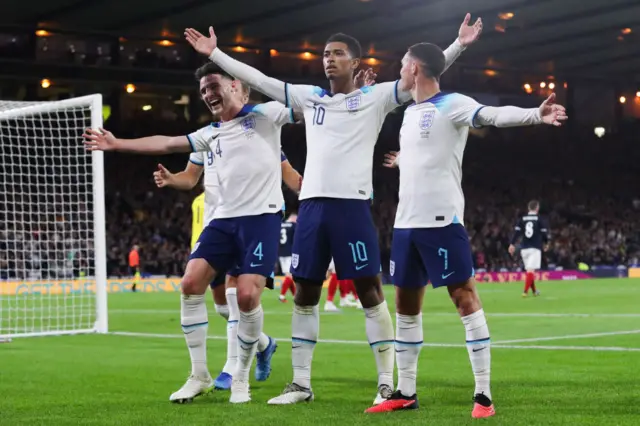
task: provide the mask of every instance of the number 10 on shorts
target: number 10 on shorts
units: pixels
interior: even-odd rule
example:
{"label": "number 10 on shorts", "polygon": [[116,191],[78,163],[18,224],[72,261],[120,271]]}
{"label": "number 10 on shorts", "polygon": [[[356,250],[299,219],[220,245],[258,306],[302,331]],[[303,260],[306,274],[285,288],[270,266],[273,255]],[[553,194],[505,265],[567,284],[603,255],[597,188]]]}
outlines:
{"label": "number 10 on shorts", "polygon": [[368,261],[368,257],[365,243],[361,241],[357,241],[356,243],[348,243],[352,252],[353,262],[355,264],[366,262]]}

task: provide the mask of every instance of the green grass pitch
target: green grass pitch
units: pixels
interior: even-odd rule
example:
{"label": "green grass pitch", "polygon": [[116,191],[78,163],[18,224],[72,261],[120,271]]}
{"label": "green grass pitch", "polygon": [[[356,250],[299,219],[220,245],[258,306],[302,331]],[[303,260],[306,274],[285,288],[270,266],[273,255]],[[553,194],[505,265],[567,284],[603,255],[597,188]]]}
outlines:
{"label": "green grass pitch", "polygon": [[[640,278],[539,283],[542,297],[521,299],[521,283],[483,284],[479,286],[492,337],[492,390],[497,413],[494,419],[471,420],[473,379],[464,342],[464,330],[445,291],[428,289],[424,309],[425,346],[420,357],[418,387],[421,408],[416,411],[376,415],[364,415],[376,393],[375,361],[365,338],[363,313],[352,308],[321,316],[320,338],[328,341],[317,344],[312,369],[315,402],[293,406],[267,406],[266,401],[279,393],[292,376],[290,361],[290,314],[293,303],[279,304],[276,292],[264,292],[265,332],[281,340],[273,362],[273,372],[268,382],[252,383],[252,403],[231,407],[226,391],[198,398],[192,405],[172,405],[167,397],[182,385],[191,366],[181,332],[178,293],[130,293],[109,295],[110,334],[16,339],[0,346],[0,425],[329,425],[390,425],[460,425],[478,423],[509,425],[640,425]],[[209,297],[210,320],[208,350],[211,374],[217,374],[225,359],[225,323],[215,313]],[[387,300],[393,305],[393,287],[386,287]]]}

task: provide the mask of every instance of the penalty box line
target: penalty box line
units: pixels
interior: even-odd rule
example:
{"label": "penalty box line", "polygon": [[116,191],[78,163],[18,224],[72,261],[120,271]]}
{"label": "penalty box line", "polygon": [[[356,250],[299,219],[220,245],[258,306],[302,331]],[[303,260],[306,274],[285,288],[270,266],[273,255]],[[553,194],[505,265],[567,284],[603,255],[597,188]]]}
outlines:
{"label": "penalty box line", "polygon": [[[630,352],[640,352],[640,348],[615,347],[607,346],[561,346],[531,345],[513,345],[517,341],[514,340],[510,341],[497,341],[492,343],[491,348],[508,349],[560,350],[591,351]],[[527,339],[520,339],[519,342],[531,342],[566,339],[596,337],[631,334],[640,333],[640,330],[630,330],[628,331],[622,331],[602,333],[594,333],[579,335],[553,336]],[[169,334],[117,331],[108,333],[112,335],[133,337],[154,338],[167,338],[174,339],[185,337],[179,334]],[[319,339],[317,343],[356,345],[368,345],[368,341],[331,339]],[[465,348],[466,344],[432,343],[424,343],[423,347]],[[207,336],[207,340],[227,340],[226,336],[215,336]],[[291,338],[275,338],[276,341],[287,342],[291,342]]]}

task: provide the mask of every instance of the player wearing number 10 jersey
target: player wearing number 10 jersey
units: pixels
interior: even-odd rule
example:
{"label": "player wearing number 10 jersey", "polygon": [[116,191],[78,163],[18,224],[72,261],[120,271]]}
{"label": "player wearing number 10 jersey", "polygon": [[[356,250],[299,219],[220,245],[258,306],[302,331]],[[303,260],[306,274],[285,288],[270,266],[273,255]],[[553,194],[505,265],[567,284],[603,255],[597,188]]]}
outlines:
{"label": "player wearing number 10 jersey", "polygon": [[[325,72],[331,87],[330,91],[314,86],[289,84],[266,76],[259,71],[231,58],[218,49],[214,31],[211,27],[207,38],[193,29],[186,29],[187,38],[195,48],[230,73],[264,94],[304,113],[307,139],[307,160],[300,198],[301,202],[293,248],[291,272],[296,279],[296,293],[292,324],[292,359],[294,379],[281,395],[270,400],[269,404],[291,404],[314,399],[310,379],[312,358],[319,331],[319,303],[326,270],[333,256],[339,278],[354,280],[365,312],[367,337],[375,356],[378,373],[378,393],[374,403],[379,403],[392,393],[394,364],[393,347],[394,337],[392,321],[383,294],[380,279],[380,257],[377,234],[371,217],[369,197],[372,191],[373,150],[386,114],[410,99],[410,92],[399,90],[397,81],[358,88],[353,84],[353,76],[360,63],[361,48],[356,39],[338,33],[327,40],[323,61]],[[447,51],[447,65],[451,64],[467,44],[475,40],[479,34],[465,24],[461,28],[459,39]]]}
{"label": "player wearing number 10 jersey", "polygon": [[514,233],[508,250],[512,256],[515,252],[516,248],[515,246],[520,238],[522,239],[520,251],[526,273],[524,292],[523,297],[527,296],[530,288],[535,296],[540,294],[535,285],[535,272],[541,268],[542,252],[548,248],[549,238],[548,227],[545,220],[538,215],[540,206],[538,201],[533,200],[528,203],[528,211],[527,215],[521,217],[514,229]]}

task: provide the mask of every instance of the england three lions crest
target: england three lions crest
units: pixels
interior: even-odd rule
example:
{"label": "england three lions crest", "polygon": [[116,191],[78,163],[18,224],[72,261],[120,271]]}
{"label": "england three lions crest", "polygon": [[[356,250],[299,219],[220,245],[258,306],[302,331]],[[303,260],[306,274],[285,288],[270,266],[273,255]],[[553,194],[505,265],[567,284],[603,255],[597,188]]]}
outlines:
{"label": "england three lions crest", "polygon": [[245,136],[250,139],[254,136],[255,133],[256,123],[255,117],[251,116],[247,116],[249,117],[244,118],[241,123],[242,130],[245,132]]}
{"label": "england three lions crest", "polygon": [[431,127],[433,123],[435,114],[434,110],[430,111],[423,112],[419,122],[419,125],[420,129],[425,130]]}
{"label": "england three lions crest", "polygon": [[345,99],[347,110],[350,112],[357,112],[357,111],[361,104],[361,95],[354,95],[356,96],[352,96]]}

